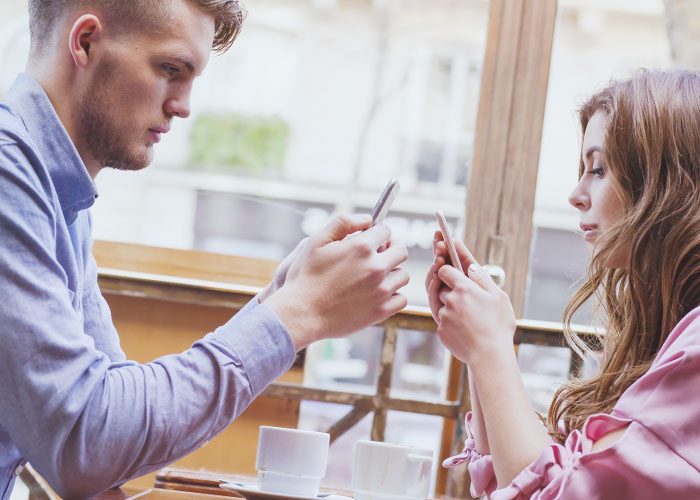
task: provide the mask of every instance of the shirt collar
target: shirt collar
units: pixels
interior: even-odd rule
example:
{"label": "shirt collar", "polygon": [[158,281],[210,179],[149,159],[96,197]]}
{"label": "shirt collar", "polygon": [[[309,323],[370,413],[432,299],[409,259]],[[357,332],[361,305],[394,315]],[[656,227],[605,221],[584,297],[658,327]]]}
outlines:
{"label": "shirt collar", "polygon": [[79,211],[84,210],[92,206],[98,194],[96,186],[88,171],[44,90],[38,82],[26,74],[20,74],[13,84],[6,97],[7,102],[12,110],[22,121],[44,161],[57,193],[66,222],[71,225],[77,217]]}

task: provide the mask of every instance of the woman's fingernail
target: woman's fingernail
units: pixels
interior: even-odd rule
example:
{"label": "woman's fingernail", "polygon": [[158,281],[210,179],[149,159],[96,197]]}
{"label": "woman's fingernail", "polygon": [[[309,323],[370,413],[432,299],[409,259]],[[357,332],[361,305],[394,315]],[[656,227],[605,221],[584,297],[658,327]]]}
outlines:
{"label": "woman's fingernail", "polygon": [[477,264],[473,263],[469,265],[469,271],[474,272],[478,272],[480,271],[480,267]]}

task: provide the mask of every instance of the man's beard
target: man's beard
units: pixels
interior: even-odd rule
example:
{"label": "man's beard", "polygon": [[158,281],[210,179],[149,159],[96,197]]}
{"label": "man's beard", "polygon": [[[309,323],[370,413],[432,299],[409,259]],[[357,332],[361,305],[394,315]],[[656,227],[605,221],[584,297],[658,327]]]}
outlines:
{"label": "man's beard", "polygon": [[98,162],[100,167],[109,167],[121,170],[140,170],[149,165],[152,159],[152,154],[145,150],[141,153],[135,153],[129,150],[129,133],[134,131],[127,126],[118,127],[118,121],[108,114],[111,108],[108,88],[118,86],[114,80],[116,73],[116,61],[108,56],[102,62],[88,88],[80,112],[81,123],[84,131],[84,138],[91,156]]}

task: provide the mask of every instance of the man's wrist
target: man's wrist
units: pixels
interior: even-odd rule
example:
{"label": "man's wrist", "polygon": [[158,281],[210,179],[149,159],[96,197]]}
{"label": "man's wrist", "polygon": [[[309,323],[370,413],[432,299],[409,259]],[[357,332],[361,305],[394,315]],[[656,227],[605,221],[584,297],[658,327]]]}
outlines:
{"label": "man's wrist", "polygon": [[262,304],[264,302],[272,295],[273,291],[273,284],[271,281],[265,288],[260,291],[257,295],[258,302]]}
{"label": "man's wrist", "polygon": [[322,322],[318,315],[310,306],[304,298],[285,287],[283,287],[266,299],[265,305],[273,311],[284,325],[295,346],[297,352],[306,347],[321,337],[322,327]]}

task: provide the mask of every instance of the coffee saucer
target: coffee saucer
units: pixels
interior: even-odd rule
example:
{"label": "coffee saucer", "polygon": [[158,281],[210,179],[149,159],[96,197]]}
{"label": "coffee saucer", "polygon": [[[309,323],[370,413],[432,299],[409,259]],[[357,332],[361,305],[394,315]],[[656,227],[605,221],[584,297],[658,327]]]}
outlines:
{"label": "coffee saucer", "polygon": [[352,498],[332,493],[320,493],[315,497],[292,495],[288,494],[263,491],[259,490],[257,484],[229,483],[222,483],[219,487],[238,493],[248,500],[350,500]]}

